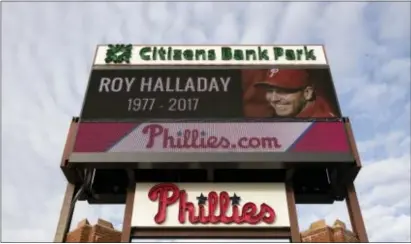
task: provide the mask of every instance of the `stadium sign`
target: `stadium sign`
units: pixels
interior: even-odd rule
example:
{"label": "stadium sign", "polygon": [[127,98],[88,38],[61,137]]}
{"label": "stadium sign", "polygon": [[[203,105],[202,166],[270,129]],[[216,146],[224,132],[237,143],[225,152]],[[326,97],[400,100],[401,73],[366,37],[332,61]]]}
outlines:
{"label": "stadium sign", "polygon": [[289,223],[288,208],[284,183],[271,183],[267,184],[255,183],[242,184],[200,183],[138,183],[136,186],[135,197],[131,226],[136,227],[242,227],[290,227]]}
{"label": "stadium sign", "polygon": [[322,45],[306,45],[284,46],[279,45],[269,46],[177,46],[144,46],[134,45],[117,44],[113,45],[106,45],[98,46],[97,53],[93,64],[99,66],[104,65],[165,65],[327,65],[325,53]]}

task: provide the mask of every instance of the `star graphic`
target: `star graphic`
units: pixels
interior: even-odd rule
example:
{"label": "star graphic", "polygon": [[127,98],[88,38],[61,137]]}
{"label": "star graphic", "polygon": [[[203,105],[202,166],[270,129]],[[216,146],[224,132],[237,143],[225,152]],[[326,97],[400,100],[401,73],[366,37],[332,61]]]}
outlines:
{"label": "star graphic", "polygon": [[180,131],[178,131],[177,134],[178,136],[182,136],[182,132]]}
{"label": "star graphic", "polygon": [[203,131],[202,130],[200,134],[202,135],[200,136],[205,136],[207,134]]}
{"label": "star graphic", "polygon": [[239,205],[240,201],[241,201],[241,197],[237,196],[235,192],[234,195],[231,197],[230,198],[231,202],[232,200],[232,205]]}
{"label": "star graphic", "polygon": [[208,198],[204,196],[202,192],[198,198],[197,196],[198,204],[199,205],[204,205],[206,203],[207,199]]}

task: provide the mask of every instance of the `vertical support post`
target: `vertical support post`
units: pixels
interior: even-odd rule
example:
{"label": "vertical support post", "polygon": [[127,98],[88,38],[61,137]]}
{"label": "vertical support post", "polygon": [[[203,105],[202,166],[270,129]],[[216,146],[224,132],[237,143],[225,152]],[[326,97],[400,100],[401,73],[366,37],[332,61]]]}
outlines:
{"label": "vertical support post", "polygon": [[124,214],[122,231],[121,242],[124,243],[130,243],[131,241],[131,225],[133,209],[135,193],[135,188],[136,186],[134,173],[132,170],[128,170],[129,186],[128,186],[126,199],[125,210]]}
{"label": "vertical support post", "polygon": [[357,195],[355,189],[354,185],[355,184],[351,183],[346,186],[347,192],[346,203],[348,210],[348,211],[353,232],[358,236],[359,242],[365,243],[369,242],[367,234],[360,207]]}
{"label": "vertical support post", "polygon": [[[59,219],[55,236],[54,242],[65,242],[66,236],[69,230],[75,206],[70,206],[75,196],[76,192],[75,193],[76,188],[75,184],[68,182],[67,185],[63,201]],[[73,117],[69,129],[66,141],[63,152],[62,159],[60,165],[65,175],[76,175],[66,167],[68,158],[70,154],[73,150],[75,139],[76,132],[78,127],[78,117]]]}
{"label": "vertical support post", "polygon": [[301,238],[299,228],[297,214],[297,213],[294,190],[293,185],[291,180],[287,180],[286,183],[286,192],[288,208],[289,212],[290,224],[291,238],[291,242],[295,243],[299,243],[301,242]]}
{"label": "vertical support post", "polygon": [[[369,242],[364,223],[357,195],[355,190],[354,183],[351,181],[346,187],[347,194],[346,199],[346,203],[353,231],[357,236],[360,242]],[[362,165],[359,155],[358,148],[357,148],[353,132],[348,118],[346,118],[345,123],[349,140],[351,145],[352,152],[355,159],[357,174],[360,169]]]}
{"label": "vertical support post", "polygon": [[60,243],[65,242],[66,236],[70,226],[72,218],[72,211],[74,211],[74,209],[70,209],[71,207],[71,203],[73,200],[75,192],[75,185],[70,183],[67,183],[65,194],[63,201],[61,210],[57,227],[56,233],[54,238],[54,242]]}

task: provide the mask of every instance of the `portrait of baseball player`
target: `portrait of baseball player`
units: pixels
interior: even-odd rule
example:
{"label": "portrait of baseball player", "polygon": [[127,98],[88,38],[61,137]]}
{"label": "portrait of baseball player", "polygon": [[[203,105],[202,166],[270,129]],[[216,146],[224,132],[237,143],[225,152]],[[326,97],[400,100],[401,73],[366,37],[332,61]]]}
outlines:
{"label": "portrait of baseball player", "polygon": [[273,117],[314,118],[337,117],[325,99],[317,94],[315,84],[305,69],[268,69],[262,81],[256,82],[254,84],[255,89],[263,89],[265,95],[265,99],[270,107],[273,111]]}

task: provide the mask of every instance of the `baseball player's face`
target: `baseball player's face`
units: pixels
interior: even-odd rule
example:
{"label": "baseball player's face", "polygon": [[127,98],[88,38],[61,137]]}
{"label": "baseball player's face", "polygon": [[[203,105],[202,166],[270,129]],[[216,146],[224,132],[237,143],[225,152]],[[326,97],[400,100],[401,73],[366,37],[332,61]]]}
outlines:
{"label": "baseball player's face", "polygon": [[291,117],[295,116],[302,111],[307,102],[312,96],[312,87],[306,87],[305,89],[295,90],[289,90],[278,88],[272,87],[267,90],[266,94],[266,98],[272,108],[274,109],[277,116],[286,117]]}

